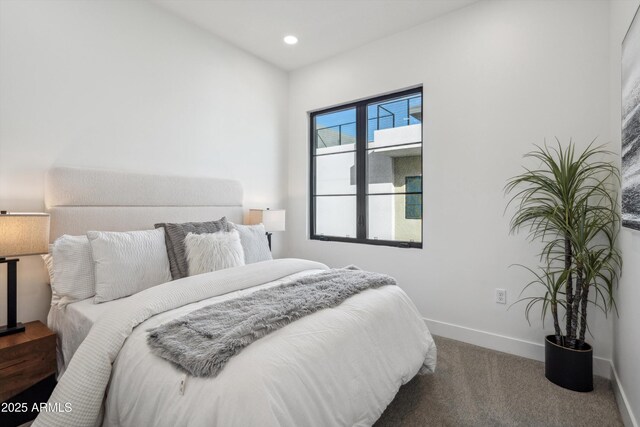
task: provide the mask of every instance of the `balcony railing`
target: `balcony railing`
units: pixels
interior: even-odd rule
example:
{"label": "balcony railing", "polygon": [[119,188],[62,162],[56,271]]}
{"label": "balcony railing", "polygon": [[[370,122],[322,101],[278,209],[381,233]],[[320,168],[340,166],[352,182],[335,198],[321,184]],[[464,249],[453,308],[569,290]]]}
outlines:
{"label": "balcony railing", "polygon": [[[379,130],[399,127],[411,124],[411,118],[414,118],[419,124],[422,120],[422,107],[421,102],[412,104],[412,100],[421,99],[421,94],[408,98],[381,103],[376,106],[376,116],[368,119],[367,132],[367,138],[368,142],[372,142],[374,138],[374,131]],[[322,148],[352,144],[356,143],[356,133],[355,122],[349,122],[340,124],[316,129],[316,148]]]}
{"label": "balcony railing", "polygon": [[[316,134],[317,147],[320,148],[320,142],[323,147],[327,147],[351,144],[355,143],[355,136],[356,132],[355,127],[355,121],[317,129]],[[345,128],[349,126],[353,128],[352,133],[346,133],[343,131],[343,127]]]}
{"label": "balcony railing", "polygon": [[[411,97],[390,101],[376,105],[376,117],[369,120],[367,142],[374,142],[375,131],[380,130],[400,127],[422,122],[422,108],[421,95],[416,95]],[[413,117],[414,123],[411,122]]]}

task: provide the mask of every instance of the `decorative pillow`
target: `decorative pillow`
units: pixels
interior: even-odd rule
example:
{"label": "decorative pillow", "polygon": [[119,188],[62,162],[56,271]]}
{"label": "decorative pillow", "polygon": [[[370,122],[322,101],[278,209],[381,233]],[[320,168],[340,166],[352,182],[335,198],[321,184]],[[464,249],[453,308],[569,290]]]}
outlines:
{"label": "decorative pillow", "polygon": [[169,223],[165,223],[155,224],[155,228],[164,228],[167,254],[169,259],[171,274],[174,280],[189,276],[188,267],[185,252],[184,239],[188,233],[198,234],[207,233],[213,233],[221,231],[227,232],[232,230],[231,226],[226,217],[222,217],[220,220],[207,222]]}
{"label": "decorative pillow", "polygon": [[105,302],[132,295],[145,289],[170,281],[171,277],[165,242],[164,230],[160,229],[151,230],[124,232],[103,232],[91,231],[86,233],[91,245],[95,270],[95,283],[96,294],[94,299],[95,303]]}
{"label": "decorative pillow", "polygon": [[42,256],[49,272],[52,291],[52,304],[63,306],[70,303],[86,299],[95,295],[95,281],[93,260],[90,243],[86,236],[78,236],[62,235],[49,247],[49,254]]}
{"label": "decorative pillow", "polygon": [[251,225],[246,225],[232,224],[234,228],[238,231],[243,249],[245,258],[245,263],[247,264],[264,261],[271,260],[273,259],[272,254],[269,248],[267,239],[265,229],[263,224]]}
{"label": "decorative pillow", "polygon": [[201,234],[188,233],[184,241],[187,262],[188,266],[189,276],[200,274],[233,267],[245,265],[243,249],[240,240],[239,233],[235,230],[228,232],[207,233]]}

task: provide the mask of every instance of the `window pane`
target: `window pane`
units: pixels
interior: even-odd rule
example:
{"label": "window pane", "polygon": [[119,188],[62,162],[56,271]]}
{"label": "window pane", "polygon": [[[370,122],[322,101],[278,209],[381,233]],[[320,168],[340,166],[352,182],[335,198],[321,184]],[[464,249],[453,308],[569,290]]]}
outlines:
{"label": "window pane", "polygon": [[[398,194],[396,195],[378,195],[368,196],[368,206],[367,210],[368,218],[368,223],[367,238],[372,239],[409,242],[422,242],[422,195],[418,194],[410,195]],[[415,219],[411,216],[419,216]]]}
{"label": "window pane", "polygon": [[356,134],[356,108],[349,109],[323,114],[319,114],[315,116],[314,131],[316,154],[324,154],[330,152],[335,152],[336,149],[341,150],[348,149],[355,150]]}
{"label": "window pane", "polygon": [[368,148],[386,147],[396,145],[412,143],[417,143],[422,141],[422,95],[418,93],[395,99],[367,105],[367,138]]}
{"label": "window pane", "polygon": [[356,168],[355,163],[356,155],[354,151],[349,153],[325,155],[315,157],[316,166],[316,183],[315,194],[320,195],[343,194],[356,194]]}
{"label": "window pane", "polygon": [[385,193],[421,192],[421,185],[417,191],[406,190],[406,178],[412,176],[422,176],[422,167],[421,144],[417,144],[417,147],[409,146],[398,147],[392,150],[387,149],[383,150],[369,150],[367,153],[367,188],[368,194]]}
{"label": "window pane", "polygon": [[356,227],[356,196],[317,196],[315,199],[315,229],[316,235],[323,235],[328,236],[357,238]]}

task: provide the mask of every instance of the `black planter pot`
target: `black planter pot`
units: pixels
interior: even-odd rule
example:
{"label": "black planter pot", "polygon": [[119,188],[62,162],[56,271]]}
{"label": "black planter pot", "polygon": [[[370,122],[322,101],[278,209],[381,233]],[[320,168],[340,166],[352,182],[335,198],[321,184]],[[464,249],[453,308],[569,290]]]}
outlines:
{"label": "black planter pot", "polygon": [[580,349],[572,349],[556,344],[555,335],[548,335],[545,340],[545,375],[547,379],[559,386],[573,391],[584,392],[589,392],[593,390],[593,349],[589,344],[583,343]]}

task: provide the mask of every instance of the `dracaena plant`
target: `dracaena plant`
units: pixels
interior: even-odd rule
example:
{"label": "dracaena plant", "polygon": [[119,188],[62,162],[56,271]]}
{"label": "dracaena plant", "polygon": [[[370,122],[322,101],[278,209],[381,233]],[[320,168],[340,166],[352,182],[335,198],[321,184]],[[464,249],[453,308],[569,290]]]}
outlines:
{"label": "dracaena plant", "polygon": [[[542,242],[540,258],[542,264],[536,269],[525,267],[534,277],[524,288],[541,285],[541,295],[522,298],[517,302],[526,302],[525,314],[528,321],[532,309],[540,304],[542,319],[550,312],[553,320],[556,343],[565,347],[579,348],[584,342],[588,328],[587,311],[589,304],[602,309],[606,314],[615,309],[614,289],[617,284],[622,261],[616,242],[620,223],[617,195],[620,181],[618,168],[609,160],[613,154],[600,146],[589,145],[584,151],[578,153],[574,143],[570,142],[565,149],[558,140],[555,147],[539,146],[525,155],[525,159],[538,163],[536,168],[526,168],[523,173],[510,179],[505,188],[505,193],[511,196],[508,205],[515,208],[510,224],[511,233],[527,230],[529,240]],[[564,312],[564,332],[561,324]]]}

